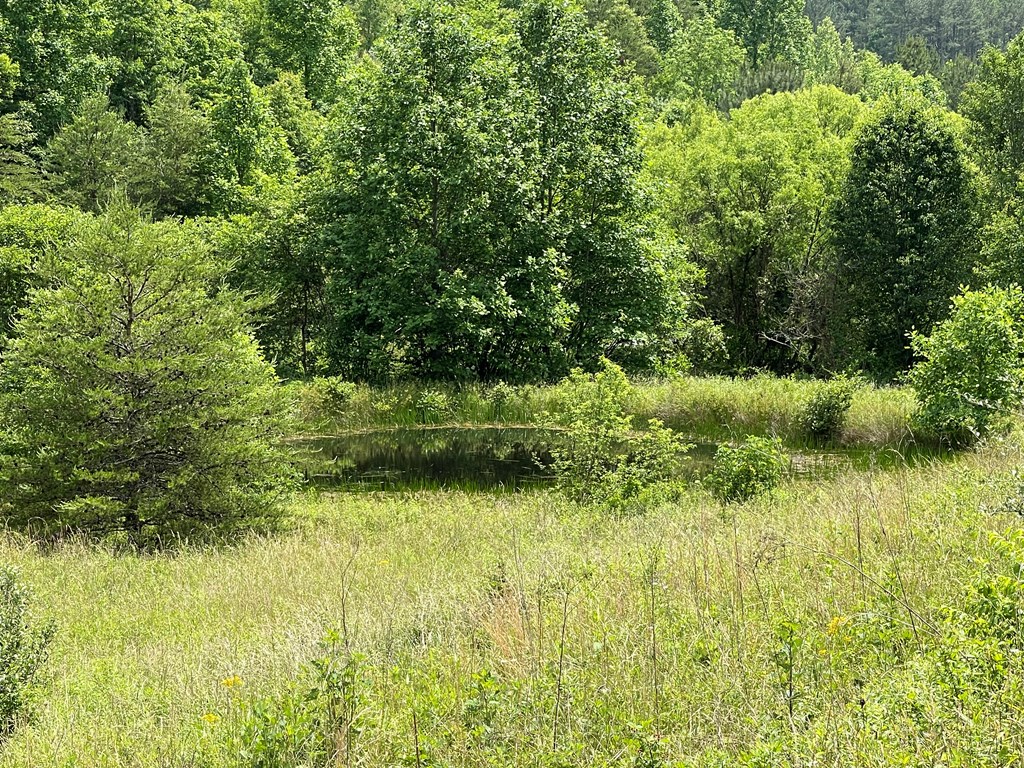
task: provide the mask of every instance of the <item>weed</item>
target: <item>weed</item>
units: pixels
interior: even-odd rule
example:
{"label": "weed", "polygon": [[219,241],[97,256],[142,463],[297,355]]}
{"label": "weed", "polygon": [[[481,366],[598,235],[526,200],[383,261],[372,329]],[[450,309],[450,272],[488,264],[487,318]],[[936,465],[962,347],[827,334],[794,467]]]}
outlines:
{"label": "weed", "polygon": [[45,660],[54,629],[52,624],[46,624],[34,629],[30,624],[28,609],[29,596],[27,590],[19,583],[15,572],[8,568],[0,568],[0,745],[9,738],[18,723],[26,714],[33,685],[40,667]]}

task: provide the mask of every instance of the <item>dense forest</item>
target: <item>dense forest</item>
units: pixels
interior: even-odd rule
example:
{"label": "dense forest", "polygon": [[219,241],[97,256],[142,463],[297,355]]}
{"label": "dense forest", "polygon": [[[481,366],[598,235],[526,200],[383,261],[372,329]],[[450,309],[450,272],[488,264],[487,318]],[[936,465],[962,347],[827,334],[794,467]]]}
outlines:
{"label": "dense forest", "polygon": [[5,335],[32,289],[46,280],[40,265],[88,217],[124,202],[180,227],[182,236],[226,267],[230,286],[251,298],[261,348],[285,378],[334,373],[352,380],[545,381],[608,357],[633,372],[824,373],[857,368],[885,381],[910,365],[907,332],[931,330],[964,284],[1023,282],[1024,58],[1024,7],[1009,0],[811,0],[693,0],[474,0],[450,4],[399,0],[5,0],[0,5],[0,255]]}

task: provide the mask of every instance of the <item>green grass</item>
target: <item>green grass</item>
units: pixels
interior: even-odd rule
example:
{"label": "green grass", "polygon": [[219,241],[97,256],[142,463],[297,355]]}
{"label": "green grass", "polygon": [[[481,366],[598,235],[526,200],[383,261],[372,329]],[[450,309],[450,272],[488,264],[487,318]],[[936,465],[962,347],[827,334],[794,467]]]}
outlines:
{"label": "green grass", "polygon": [[[820,381],[760,376],[748,379],[682,377],[666,381],[641,381],[634,384],[629,407],[639,426],[654,417],[663,421],[667,426],[695,440],[714,442],[740,440],[748,435],[775,436],[791,447],[805,447],[809,441],[801,423],[804,408],[814,391],[823,385]],[[538,425],[550,414],[558,412],[564,392],[560,385],[519,387],[505,391],[507,401],[496,406],[492,388],[479,385],[451,386],[398,385],[385,388],[357,387],[352,398],[341,407],[329,407],[312,384],[292,383],[301,420],[308,432],[342,432],[425,424],[476,425],[493,424]],[[912,392],[905,388],[864,386],[856,392],[846,425],[837,442],[842,447],[901,448],[916,441],[910,422],[917,403]],[[438,393],[448,406],[441,409],[423,408],[423,392]]]}
{"label": "green grass", "polygon": [[[21,728],[0,756],[1,766],[171,767],[236,765],[237,737],[251,702],[272,701],[295,679],[329,630],[339,632],[356,667],[356,722],[340,743],[341,765],[545,766],[834,765],[955,765],[1001,764],[978,756],[994,744],[1024,751],[1024,731],[965,696],[958,711],[944,710],[922,678],[949,607],[963,604],[970,582],[1001,558],[988,536],[1019,521],[995,510],[1013,486],[1022,451],[1010,443],[940,463],[881,473],[848,472],[826,482],[791,482],[772,497],[725,507],[699,491],[641,516],[614,518],[571,505],[549,492],[495,496],[448,492],[296,498],[291,529],[271,536],[250,536],[230,546],[139,555],[73,542],[45,552],[12,534],[0,539],[0,558],[19,567],[41,614],[56,620],[59,629],[33,723]],[[1011,703],[1024,705],[1024,697],[1007,681]]]}

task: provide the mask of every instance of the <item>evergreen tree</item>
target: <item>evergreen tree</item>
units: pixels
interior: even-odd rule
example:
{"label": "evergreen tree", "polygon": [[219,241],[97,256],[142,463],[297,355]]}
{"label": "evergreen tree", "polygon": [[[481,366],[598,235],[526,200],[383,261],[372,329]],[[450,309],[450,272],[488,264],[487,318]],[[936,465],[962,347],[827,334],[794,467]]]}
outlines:
{"label": "evergreen tree", "polygon": [[79,529],[102,533],[121,529],[135,536],[223,525],[267,515],[292,473],[278,446],[284,425],[277,382],[244,324],[246,305],[239,295],[223,287],[224,266],[213,261],[201,243],[174,223],[149,224],[127,205],[120,202],[99,218],[82,221],[69,243],[43,265],[43,286],[32,293],[0,366],[2,449],[0,474],[6,518],[54,532]]}
{"label": "evergreen tree", "polygon": [[906,335],[913,329],[925,334],[948,312],[949,299],[968,278],[978,251],[978,201],[972,172],[959,139],[945,113],[914,100],[903,99],[883,103],[876,118],[864,128],[854,147],[852,162],[833,221],[840,270],[838,292],[843,311],[835,328],[845,346],[865,368],[881,376],[892,376],[906,369],[911,361]]}
{"label": "evergreen tree", "polygon": [[105,204],[114,188],[125,189],[129,186],[141,135],[136,126],[126,122],[109,108],[106,98],[94,95],[84,102],[78,115],[51,140],[46,151],[47,166],[62,200],[88,211],[96,211]]}

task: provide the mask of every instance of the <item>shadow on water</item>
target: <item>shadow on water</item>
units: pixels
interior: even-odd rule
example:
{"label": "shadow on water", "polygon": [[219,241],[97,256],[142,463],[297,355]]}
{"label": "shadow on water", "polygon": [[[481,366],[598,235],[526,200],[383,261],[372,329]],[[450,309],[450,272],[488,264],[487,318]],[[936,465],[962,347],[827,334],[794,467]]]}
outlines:
{"label": "shadow on water", "polygon": [[[312,486],[333,490],[395,491],[452,488],[473,491],[519,491],[553,484],[551,449],[563,438],[558,431],[532,427],[426,427],[390,429],[302,439],[295,442],[303,474]],[[923,446],[910,446],[898,451],[894,449],[805,449],[790,454],[790,476],[815,480],[830,477],[845,469],[884,470],[947,458],[952,454]],[[695,443],[681,467],[686,478],[700,477],[710,471],[718,443]]]}
{"label": "shadow on water", "polygon": [[391,490],[450,488],[469,490],[517,490],[551,484],[551,448],[557,438],[556,431],[534,428],[505,427],[481,428],[440,427],[436,428],[400,428],[307,439],[297,442],[304,474],[315,487],[338,489]]}

